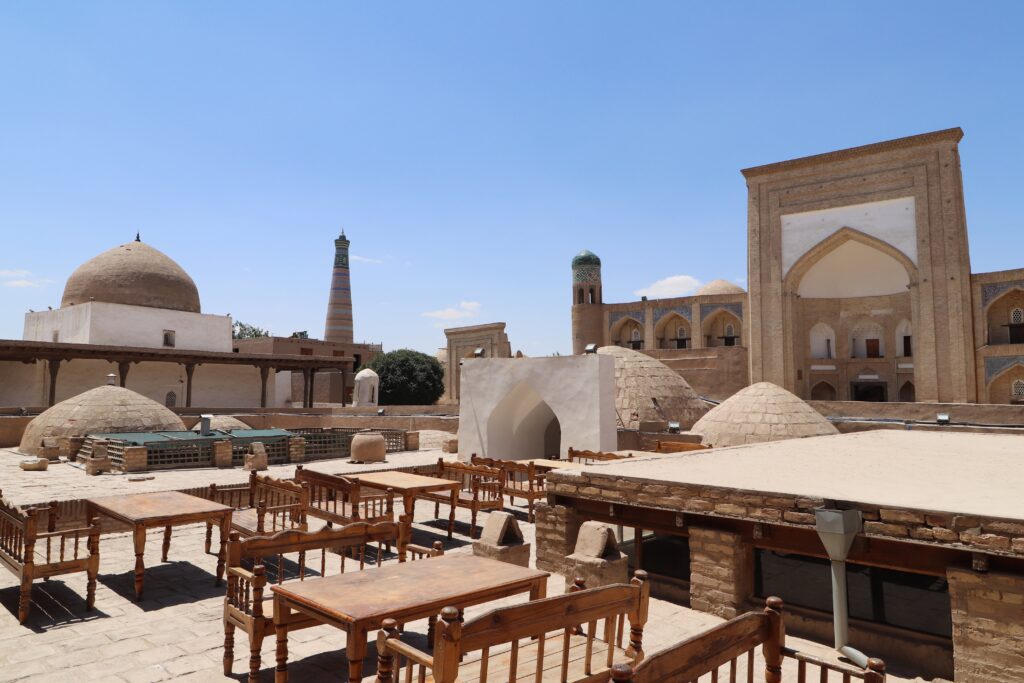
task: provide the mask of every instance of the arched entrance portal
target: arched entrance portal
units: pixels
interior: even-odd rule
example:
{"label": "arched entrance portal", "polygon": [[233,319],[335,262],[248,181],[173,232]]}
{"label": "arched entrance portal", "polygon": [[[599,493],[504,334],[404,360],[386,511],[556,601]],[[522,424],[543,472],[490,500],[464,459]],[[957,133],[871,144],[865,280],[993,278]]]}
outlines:
{"label": "arched entrance portal", "polygon": [[487,452],[481,455],[491,458],[517,460],[550,457],[562,453],[561,426],[558,418],[551,408],[529,384],[519,383],[500,401],[488,419],[487,432]]}

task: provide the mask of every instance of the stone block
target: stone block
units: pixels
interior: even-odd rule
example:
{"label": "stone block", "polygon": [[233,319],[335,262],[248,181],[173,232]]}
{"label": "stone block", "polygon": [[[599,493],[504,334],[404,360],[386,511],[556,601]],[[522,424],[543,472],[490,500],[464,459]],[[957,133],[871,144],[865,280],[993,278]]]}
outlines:
{"label": "stone block", "polygon": [[451,437],[443,440],[441,449],[443,453],[456,454],[458,453],[458,437]]}
{"label": "stone block", "polygon": [[268,469],[268,460],[265,448],[263,442],[255,442],[250,444],[248,452],[245,456],[244,469],[250,471],[256,470],[257,471]]}
{"label": "stone block", "polygon": [[25,471],[46,471],[48,467],[49,461],[47,458],[33,458],[20,461],[20,468]]}
{"label": "stone block", "polygon": [[288,447],[289,451],[289,462],[294,463],[300,463],[305,461],[305,446],[306,442],[304,438],[296,436],[289,438],[289,442]]}
{"label": "stone block", "polygon": [[84,460],[86,474],[92,476],[111,471],[112,467],[109,458],[103,457],[104,458],[87,457]]}
{"label": "stone block", "polygon": [[220,468],[228,468],[232,467],[232,452],[231,441],[226,440],[215,441],[212,445],[213,465]]}
{"label": "stone block", "polygon": [[410,451],[420,450],[420,435],[418,431],[407,431],[405,434],[405,450]]}
{"label": "stone block", "polygon": [[582,578],[589,589],[616,583],[625,583],[629,581],[628,557],[619,550],[612,526],[598,522],[590,521],[583,523],[580,527],[574,552],[565,559],[573,574],[572,578]]}
{"label": "stone block", "polygon": [[531,545],[524,542],[524,538],[516,520],[510,513],[502,512],[491,512],[483,527],[480,538],[473,543],[473,554],[525,567],[529,566]]}
{"label": "stone block", "polygon": [[125,472],[140,471],[145,471],[148,466],[148,452],[145,446],[126,446],[124,449],[124,463],[123,468]]}

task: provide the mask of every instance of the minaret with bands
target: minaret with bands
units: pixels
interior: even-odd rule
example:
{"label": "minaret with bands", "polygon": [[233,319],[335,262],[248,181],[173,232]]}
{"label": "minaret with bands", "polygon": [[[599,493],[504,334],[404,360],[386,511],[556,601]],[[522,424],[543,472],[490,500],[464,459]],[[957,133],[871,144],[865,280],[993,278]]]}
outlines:
{"label": "minaret with bands", "polygon": [[327,341],[351,343],[354,341],[352,304],[349,262],[349,249],[350,243],[343,230],[341,234],[335,241],[335,256],[324,338]]}

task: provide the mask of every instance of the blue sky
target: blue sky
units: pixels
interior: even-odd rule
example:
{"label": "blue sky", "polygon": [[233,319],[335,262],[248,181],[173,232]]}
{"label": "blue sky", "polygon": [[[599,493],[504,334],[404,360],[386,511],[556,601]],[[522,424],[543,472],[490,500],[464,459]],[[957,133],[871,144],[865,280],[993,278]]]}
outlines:
{"label": "blue sky", "polygon": [[352,242],[356,338],[431,352],[444,344],[442,327],[506,320],[513,347],[531,356],[570,351],[570,259],[584,247],[603,259],[606,301],[629,300],[663,278],[746,281],[746,191],[740,168],[952,126],[965,128],[961,151],[974,272],[1024,267],[1020,213],[1024,48],[1021,3],[873,2],[828,3],[532,2],[503,3],[9,2],[0,6],[0,338],[21,338],[24,312],[58,305],[64,281],[79,263],[136,235],[175,258],[198,282],[204,312],[226,314],[284,335],[300,329],[322,336],[335,236],[343,226]]}

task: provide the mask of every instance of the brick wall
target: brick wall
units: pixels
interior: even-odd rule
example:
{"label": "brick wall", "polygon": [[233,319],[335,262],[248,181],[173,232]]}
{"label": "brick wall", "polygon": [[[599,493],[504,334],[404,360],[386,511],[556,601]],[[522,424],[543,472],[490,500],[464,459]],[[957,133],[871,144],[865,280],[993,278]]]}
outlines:
{"label": "brick wall", "polygon": [[540,501],[535,507],[536,555],[537,568],[565,575],[569,570],[564,558],[573,552],[580,526],[582,521],[576,513],[570,509],[559,505],[553,506]]}
{"label": "brick wall", "polygon": [[745,611],[744,603],[753,593],[753,549],[738,533],[691,526],[689,532],[690,564],[690,602],[692,608],[728,619],[732,618]]}
{"label": "brick wall", "polygon": [[955,679],[958,683],[1012,683],[1024,680],[1024,577],[994,573],[979,573],[964,569],[950,568],[947,573],[952,608]]}

